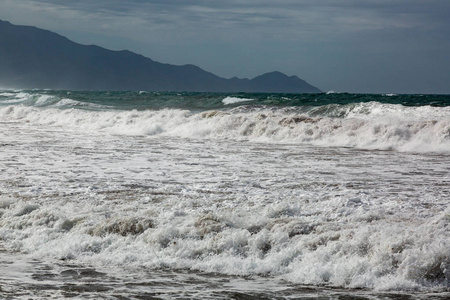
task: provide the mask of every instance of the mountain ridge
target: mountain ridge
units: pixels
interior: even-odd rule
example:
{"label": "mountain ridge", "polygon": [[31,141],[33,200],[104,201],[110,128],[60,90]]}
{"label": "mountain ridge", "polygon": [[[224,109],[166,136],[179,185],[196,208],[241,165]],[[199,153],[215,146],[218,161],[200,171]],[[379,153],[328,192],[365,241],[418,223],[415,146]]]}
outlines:
{"label": "mountain ridge", "polygon": [[14,25],[6,21],[0,20],[0,86],[15,88],[27,88],[81,90],[133,90],[168,91],[225,92],[256,92],[305,93],[320,93],[320,90],[296,76],[289,76],[277,71],[266,73],[251,79],[234,77],[230,79],[222,78],[195,65],[189,64],[179,66],[158,62],[142,55],[128,50],[113,51],[96,45],[84,45],[76,43],[65,37],[51,31],[40,29],[34,26]]}

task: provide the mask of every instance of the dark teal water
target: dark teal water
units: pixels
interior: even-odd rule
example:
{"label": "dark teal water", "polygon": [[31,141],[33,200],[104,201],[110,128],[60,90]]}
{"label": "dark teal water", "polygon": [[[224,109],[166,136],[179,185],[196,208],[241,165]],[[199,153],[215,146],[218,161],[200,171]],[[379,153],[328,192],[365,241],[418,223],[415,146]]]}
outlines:
{"label": "dark teal water", "polygon": [[[316,94],[276,94],[254,93],[198,93],[186,92],[182,93],[170,92],[120,92],[106,91],[102,92],[76,91],[35,90],[22,92],[32,95],[28,102],[33,105],[33,95],[35,100],[44,95],[52,96],[54,100],[46,102],[49,106],[63,99],[68,98],[79,102],[106,106],[110,109],[117,109],[124,110],[135,109],[139,110],[169,108],[176,108],[194,110],[225,109],[244,105],[259,106],[296,107],[304,106],[311,107],[333,104],[343,105],[353,103],[376,102],[390,104],[400,104],[406,106],[426,106],[443,107],[450,106],[450,95],[417,95],[375,94],[324,93]],[[228,97],[245,99],[249,100],[228,104],[223,102]],[[4,96],[0,95],[0,100]]]}

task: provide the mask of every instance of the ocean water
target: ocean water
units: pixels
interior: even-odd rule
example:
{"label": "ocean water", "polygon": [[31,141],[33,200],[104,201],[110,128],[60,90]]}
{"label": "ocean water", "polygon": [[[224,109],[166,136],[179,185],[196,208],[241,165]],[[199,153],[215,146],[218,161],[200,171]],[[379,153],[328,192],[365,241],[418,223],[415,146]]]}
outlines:
{"label": "ocean water", "polygon": [[86,92],[42,90],[24,91],[0,90],[0,299],[404,299],[449,299],[450,289],[450,95],[275,94],[157,93],[145,92]]}

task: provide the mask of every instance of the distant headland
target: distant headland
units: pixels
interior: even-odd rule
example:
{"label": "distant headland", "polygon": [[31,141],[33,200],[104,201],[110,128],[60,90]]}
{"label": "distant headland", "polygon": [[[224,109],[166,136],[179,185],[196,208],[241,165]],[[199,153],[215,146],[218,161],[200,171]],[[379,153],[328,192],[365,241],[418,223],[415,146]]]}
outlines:
{"label": "distant headland", "polygon": [[114,51],[93,45],[81,45],[53,32],[30,26],[19,26],[0,20],[0,86],[5,87],[29,89],[106,90],[184,91],[209,92],[251,92],[274,93],[321,93],[319,89],[309,84],[296,76],[288,76],[279,72],[272,72],[250,79],[240,79],[236,77],[229,79],[222,78],[193,65],[186,65],[180,66],[156,62],[151,59],[129,51]]}

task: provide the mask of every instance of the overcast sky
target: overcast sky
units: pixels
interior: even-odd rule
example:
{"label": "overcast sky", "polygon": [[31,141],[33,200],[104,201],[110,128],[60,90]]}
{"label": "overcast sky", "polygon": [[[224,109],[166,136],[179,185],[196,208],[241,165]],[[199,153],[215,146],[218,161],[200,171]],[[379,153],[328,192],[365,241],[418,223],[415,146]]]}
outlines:
{"label": "overcast sky", "polygon": [[296,75],[324,91],[383,93],[450,93],[450,0],[208,0],[0,0],[0,19],[18,25],[31,25],[56,32],[82,44],[94,44],[113,50],[127,49],[161,62],[175,64],[194,64],[219,76],[229,78],[234,76],[252,78],[267,72],[278,70],[288,75]]}

